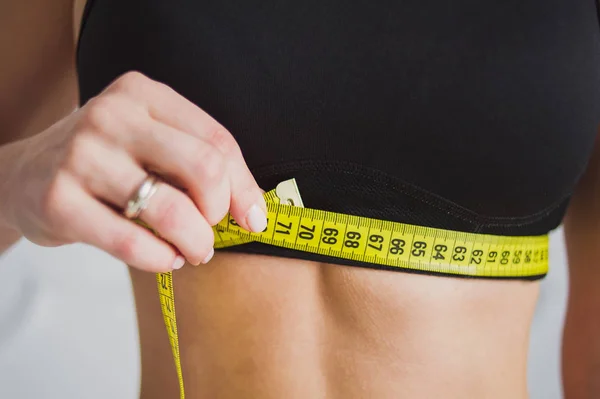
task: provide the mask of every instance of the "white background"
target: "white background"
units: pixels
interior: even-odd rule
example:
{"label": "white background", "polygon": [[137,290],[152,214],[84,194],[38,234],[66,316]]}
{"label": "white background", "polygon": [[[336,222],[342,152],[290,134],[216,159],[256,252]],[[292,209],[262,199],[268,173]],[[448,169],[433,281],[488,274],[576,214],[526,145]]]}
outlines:
{"label": "white background", "polygon": [[[96,249],[81,245],[58,248],[41,248],[23,240],[0,259],[0,399],[40,398],[75,399],[137,398],[139,381],[139,353],[133,299],[129,278],[124,265]],[[566,263],[562,232],[558,230],[552,234],[550,251],[551,269],[549,276],[544,280],[532,331],[529,370],[530,399],[562,399],[560,384],[560,342],[567,287]]]}

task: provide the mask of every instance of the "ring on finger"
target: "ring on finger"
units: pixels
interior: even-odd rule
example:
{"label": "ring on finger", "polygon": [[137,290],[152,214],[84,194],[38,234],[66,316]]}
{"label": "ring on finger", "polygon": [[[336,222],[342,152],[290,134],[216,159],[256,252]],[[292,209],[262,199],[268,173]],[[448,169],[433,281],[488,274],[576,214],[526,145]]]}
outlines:
{"label": "ring on finger", "polygon": [[148,174],[136,191],[129,200],[123,212],[124,216],[129,219],[137,219],[145,208],[146,209],[152,196],[156,193],[160,179],[154,174]]}

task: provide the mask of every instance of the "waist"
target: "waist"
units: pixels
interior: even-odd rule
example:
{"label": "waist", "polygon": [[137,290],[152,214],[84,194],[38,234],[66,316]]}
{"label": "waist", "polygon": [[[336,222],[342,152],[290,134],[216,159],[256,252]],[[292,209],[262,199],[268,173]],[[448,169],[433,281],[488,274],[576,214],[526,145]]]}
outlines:
{"label": "waist", "polygon": [[[500,397],[526,397],[526,359],[529,327],[538,291],[538,283],[510,280],[496,281],[474,280],[406,274],[259,255],[218,253],[208,265],[198,268],[186,267],[174,274],[182,361],[187,394],[191,397],[280,397],[297,398],[420,397],[489,397],[492,392]],[[133,272],[133,279],[138,305],[143,354],[145,342],[154,342],[143,337],[158,333],[152,324],[161,322],[160,309],[148,309],[139,298],[155,294],[154,279]],[[144,386],[173,366],[167,350],[163,360],[144,361]]]}

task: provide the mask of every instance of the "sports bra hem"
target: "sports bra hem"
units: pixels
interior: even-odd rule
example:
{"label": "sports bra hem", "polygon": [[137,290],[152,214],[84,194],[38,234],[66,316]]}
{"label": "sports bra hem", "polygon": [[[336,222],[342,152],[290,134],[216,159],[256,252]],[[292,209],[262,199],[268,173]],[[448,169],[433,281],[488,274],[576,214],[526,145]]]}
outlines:
{"label": "sports bra hem", "polygon": [[[310,172],[317,173],[325,171],[340,174],[345,174],[360,177],[373,182],[375,189],[384,191],[388,193],[398,192],[422,203],[447,213],[466,222],[477,224],[478,228],[474,232],[479,232],[483,229],[496,226],[511,227],[526,226],[538,222],[565,204],[571,196],[571,191],[543,209],[531,214],[515,216],[496,216],[484,215],[441,196],[383,171],[349,161],[335,161],[315,159],[301,159],[303,160],[286,161],[273,164],[251,167],[251,171],[257,180],[282,176],[282,180],[293,177],[295,172]],[[263,189],[270,189],[274,187],[263,187]]]}

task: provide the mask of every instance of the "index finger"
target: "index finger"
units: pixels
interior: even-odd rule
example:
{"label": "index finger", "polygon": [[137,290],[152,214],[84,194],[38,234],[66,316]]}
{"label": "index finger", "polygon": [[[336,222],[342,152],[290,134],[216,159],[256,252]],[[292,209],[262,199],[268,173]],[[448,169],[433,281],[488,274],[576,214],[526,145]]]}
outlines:
{"label": "index finger", "polygon": [[140,73],[131,72],[124,75],[111,85],[112,89],[127,94],[146,107],[151,118],[181,131],[195,136],[210,143],[222,153],[227,163],[231,189],[230,212],[234,219],[250,227],[252,231],[262,231],[266,225],[266,216],[267,208],[261,190],[247,166],[239,146],[232,135],[220,124],[206,112],[168,86],[150,79]]}

